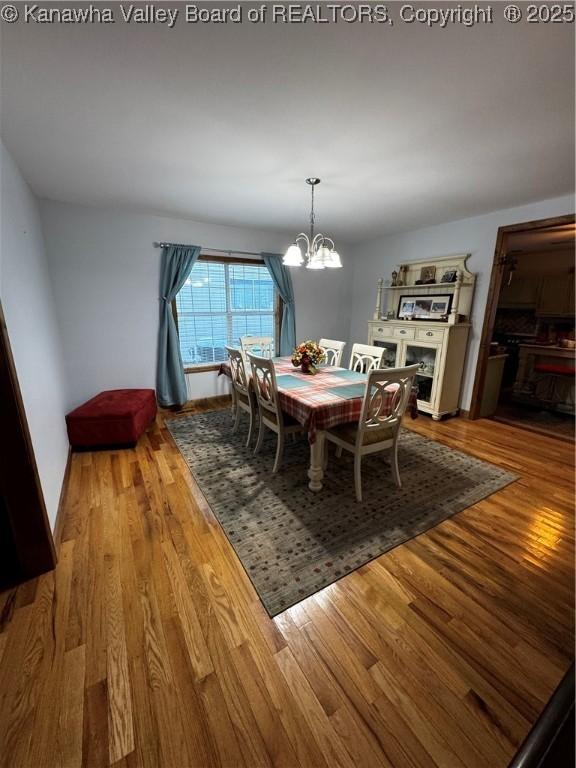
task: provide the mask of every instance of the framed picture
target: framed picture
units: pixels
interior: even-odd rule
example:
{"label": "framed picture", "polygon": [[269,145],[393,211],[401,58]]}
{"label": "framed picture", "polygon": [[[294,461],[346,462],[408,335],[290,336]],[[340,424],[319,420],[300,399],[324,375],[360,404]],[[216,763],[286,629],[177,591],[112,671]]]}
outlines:
{"label": "framed picture", "polygon": [[420,281],[424,284],[429,283],[435,281],[436,270],[436,266],[427,266],[422,268],[421,267],[420,277]]}
{"label": "framed picture", "polygon": [[401,296],[399,301],[398,310],[398,319],[425,320],[439,321],[446,322],[450,311],[453,297],[451,294],[443,295],[434,295],[423,296]]}
{"label": "framed picture", "polygon": [[443,283],[452,283],[456,281],[457,271],[458,270],[447,270],[443,275],[441,281]]}
{"label": "framed picture", "polygon": [[414,313],[415,303],[415,299],[416,298],[412,297],[405,296],[400,298],[398,310],[398,319],[412,319]]}

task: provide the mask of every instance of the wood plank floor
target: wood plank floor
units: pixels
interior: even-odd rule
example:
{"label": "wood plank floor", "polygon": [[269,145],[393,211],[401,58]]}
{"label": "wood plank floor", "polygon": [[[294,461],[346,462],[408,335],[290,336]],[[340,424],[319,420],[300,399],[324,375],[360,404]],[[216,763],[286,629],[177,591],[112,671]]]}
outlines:
{"label": "wood plank floor", "polygon": [[495,422],[454,419],[438,425],[424,416],[407,427],[521,474],[521,480],[369,564],[272,620],[268,618],[223,532],[208,509],[160,418],[136,450],[73,454],[57,571],[0,595],[0,762],[9,768],[49,766],[146,766],[168,768],[220,766],[311,766],[489,768],[505,767],[570,663],[573,645],[573,474],[571,445]]}

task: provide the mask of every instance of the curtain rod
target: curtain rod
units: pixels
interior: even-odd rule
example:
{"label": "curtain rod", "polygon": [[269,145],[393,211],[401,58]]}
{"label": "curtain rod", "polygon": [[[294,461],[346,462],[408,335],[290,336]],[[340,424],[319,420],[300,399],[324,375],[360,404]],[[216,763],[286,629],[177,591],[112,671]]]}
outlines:
{"label": "curtain rod", "polygon": [[[234,254],[261,257],[261,253],[236,250],[234,249],[223,249],[207,247],[202,247],[200,251],[208,251],[230,255]],[[155,248],[159,248],[168,246],[185,247],[189,247],[189,244],[182,244],[166,242],[154,242],[153,244]]]}

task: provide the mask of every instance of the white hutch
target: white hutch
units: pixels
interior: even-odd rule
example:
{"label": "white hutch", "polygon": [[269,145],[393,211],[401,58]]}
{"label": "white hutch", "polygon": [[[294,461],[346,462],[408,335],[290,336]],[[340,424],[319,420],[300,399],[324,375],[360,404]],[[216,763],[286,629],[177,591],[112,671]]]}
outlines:
{"label": "white hutch", "polygon": [[[379,279],[377,300],[373,318],[368,324],[368,344],[386,348],[383,363],[386,367],[399,367],[418,363],[420,367],[417,377],[419,410],[430,414],[435,421],[446,415],[457,415],[469,332],[471,327],[470,318],[476,275],[468,271],[466,263],[469,256],[465,254],[431,259],[401,264],[393,280]],[[436,282],[423,282],[428,279]]]}

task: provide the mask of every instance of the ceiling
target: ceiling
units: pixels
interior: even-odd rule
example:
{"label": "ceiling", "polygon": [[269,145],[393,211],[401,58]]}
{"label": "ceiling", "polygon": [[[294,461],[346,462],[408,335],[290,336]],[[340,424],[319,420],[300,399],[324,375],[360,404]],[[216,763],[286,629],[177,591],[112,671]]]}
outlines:
{"label": "ceiling", "polygon": [[186,24],[181,17],[172,30],[160,25],[110,24],[2,24],[2,138],[37,195],[58,200],[177,215],[199,220],[299,232],[306,224],[310,206],[306,176],[319,175],[324,181],[317,191],[317,224],[324,232],[349,242],[433,224],[569,193],[573,188],[574,150],[574,28],[563,24],[509,24],[498,18],[494,24],[433,28],[397,21],[399,4],[394,4],[395,24]]}

